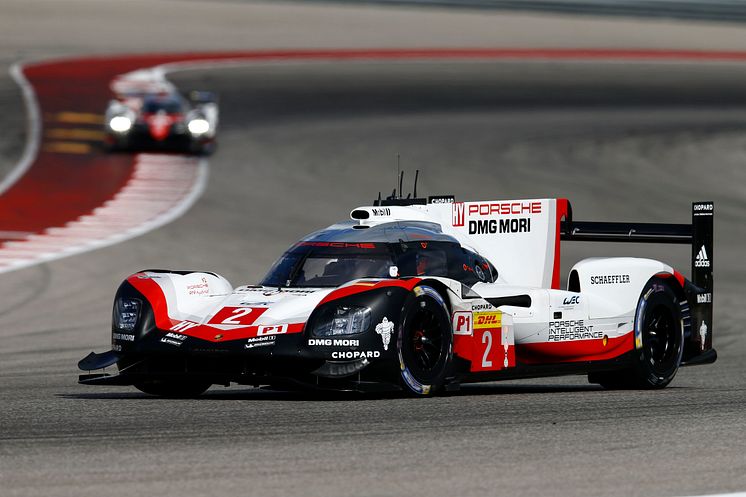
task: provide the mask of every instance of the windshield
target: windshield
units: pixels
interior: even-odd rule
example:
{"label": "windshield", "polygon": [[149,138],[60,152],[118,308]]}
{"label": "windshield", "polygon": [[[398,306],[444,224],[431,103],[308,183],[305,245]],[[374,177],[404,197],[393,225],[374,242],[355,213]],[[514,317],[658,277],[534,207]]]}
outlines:
{"label": "windshield", "polygon": [[335,287],[355,279],[370,277],[389,277],[389,269],[393,264],[391,253],[386,244],[330,242],[301,242],[283,255],[272,267],[262,283],[266,286],[317,287]]}
{"label": "windshield", "polygon": [[156,113],[160,111],[164,111],[168,113],[181,113],[181,103],[176,99],[149,99],[144,102],[142,109],[142,113]]}
{"label": "windshield", "polygon": [[396,266],[399,276],[436,276],[452,278],[470,286],[478,282],[494,282],[498,275],[493,266],[485,259],[455,243],[446,242],[357,243],[304,241],[291,248],[274,264],[261,284],[265,286],[282,287],[336,287],[355,279],[366,278],[391,278],[390,268]]}

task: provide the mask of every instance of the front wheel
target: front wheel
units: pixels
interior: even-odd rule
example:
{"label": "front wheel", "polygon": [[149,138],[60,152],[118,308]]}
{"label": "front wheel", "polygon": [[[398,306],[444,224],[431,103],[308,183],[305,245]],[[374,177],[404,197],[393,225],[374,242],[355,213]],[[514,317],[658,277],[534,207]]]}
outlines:
{"label": "front wheel", "polygon": [[414,395],[423,396],[431,395],[442,388],[450,371],[452,359],[452,333],[448,310],[444,300],[436,290],[425,285],[416,287],[406,300],[402,312],[402,321],[397,338],[397,348],[402,382],[406,390]]}
{"label": "front wheel", "polygon": [[652,279],[645,287],[638,303],[635,321],[635,347],[632,367],[623,371],[589,374],[589,380],[594,383],[598,383],[607,388],[622,388],[655,389],[664,388],[672,381],[678,370],[683,354],[683,330],[681,314],[677,296],[671,287],[661,279]]}
{"label": "front wheel", "polygon": [[165,380],[148,380],[133,384],[136,388],[144,393],[160,397],[177,398],[191,398],[198,397],[208,389],[212,384],[203,381]]}
{"label": "front wheel", "polygon": [[204,157],[212,155],[214,152],[217,144],[213,141],[203,143],[201,142],[192,142],[189,147],[189,152],[195,155]]}

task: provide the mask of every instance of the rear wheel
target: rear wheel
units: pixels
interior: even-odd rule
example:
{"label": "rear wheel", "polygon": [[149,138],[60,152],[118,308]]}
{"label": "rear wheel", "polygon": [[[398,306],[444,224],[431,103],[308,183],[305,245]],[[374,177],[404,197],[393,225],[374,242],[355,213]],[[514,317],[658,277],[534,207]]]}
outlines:
{"label": "rear wheel", "polygon": [[442,388],[450,371],[452,356],[452,333],[448,310],[443,299],[437,291],[428,286],[418,286],[407,299],[403,307],[401,328],[397,338],[397,348],[402,382],[407,391],[420,396],[432,395]]}
{"label": "rear wheel", "polygon": [[683,352],[683,329],[678,299],[672,288],[664,280],[652,279],[646,286],[638,303],[635,322],[635,347],[632,367],[622,371],[596,373],[589,375],[589,381],[600,384],[607,388],[629,388],[650,389],[665,388],[673,379],[680,364]]}
{"label": "rear wheel", "polygon": [[133,384],[137,389],[147,394],[163,397],[176,398],[190,398],[197,397],[206,391],[212,384],[203,381],[165,380],[149,380]]}

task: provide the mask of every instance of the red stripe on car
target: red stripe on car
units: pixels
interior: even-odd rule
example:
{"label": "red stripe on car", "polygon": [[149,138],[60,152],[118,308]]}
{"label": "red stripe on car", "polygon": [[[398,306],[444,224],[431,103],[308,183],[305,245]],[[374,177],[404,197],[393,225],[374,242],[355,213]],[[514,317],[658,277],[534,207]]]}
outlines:
{"label": "red stripe on car", "polygon": [[620,337],[607,339],[604,346],[604,340],[599,339],[558,342],[551,342],[516,344],[516,361],[524,364],[544,364],[607,360],[615,358],[634,349],[634,333],[630,332]]}
{"label": "red stripe on car", "polygon": [[367,282],[361,282],[340,288],[327,295],[319,304],[319,306],[334,300],[381,288],[403,288],[410,291],[422,280],[419,278],[413,278],[409,279],[403,279],[381,280],[372,285]]}

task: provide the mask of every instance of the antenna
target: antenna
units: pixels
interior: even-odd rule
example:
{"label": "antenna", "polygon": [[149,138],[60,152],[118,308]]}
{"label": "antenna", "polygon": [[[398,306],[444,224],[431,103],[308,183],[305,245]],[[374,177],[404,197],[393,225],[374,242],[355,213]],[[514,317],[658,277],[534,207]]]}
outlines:
{"label": "antenna", "polygon": [[[403,188],[404,171],[399,171],[398,178],[398,183],[393,190],[390,196],[382,199],[379,191],[378,199],[373,201],[375,206],[413,206],[433,204],[446,204],[455,202],[455,197],[452,195],[436,195],[420,198],[417,195],[417,190],[419,175],[419,169],[416,168],[412,193],[408,193],[405,198],[402,192]],[[397,154],[397,161],[399,164],[399,154]]]}
{"label": "antenna", "polygon": [[[401,177],[400,160],[400,155],[401,154],[397,153],[397,176]],[[400,179],[399,195],[401,195],[401,181]]]}

